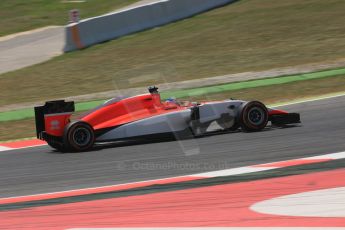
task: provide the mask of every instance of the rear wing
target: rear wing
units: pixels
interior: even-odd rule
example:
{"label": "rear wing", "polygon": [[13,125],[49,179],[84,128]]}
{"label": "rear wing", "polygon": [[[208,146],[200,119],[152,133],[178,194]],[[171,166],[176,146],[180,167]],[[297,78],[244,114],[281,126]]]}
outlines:
{"label": "rear wing", "polygon": [[73,101],[67,102],[63,100],[57,100],[55,101],[47,101],[44,106],[40,106],[34,107],[35,115],[36,130],[37,138],[39,139],[43,139],[42,134],[46,129],[45,120],[45,115],[54,114],[71,113],[75,111],[75,106]]}

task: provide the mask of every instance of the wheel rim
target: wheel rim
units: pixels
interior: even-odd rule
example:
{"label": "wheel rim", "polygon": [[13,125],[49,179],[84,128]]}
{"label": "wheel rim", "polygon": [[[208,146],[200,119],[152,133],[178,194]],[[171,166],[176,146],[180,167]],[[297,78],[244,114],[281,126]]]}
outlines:
{"label": "wheel rim", "polygon": [[254,107],[250,109],[248,113],[248,118],[249,122],[253,124],[254,125],[258,126],[262,124],[264,122],[265,118],[265,113],[263,109],[258,107]]}
{"label": "wheel rim", "polygon": [[90,131],[87,128],[81,127],[77,128],[76,128],[73,133],[73,140],[76,145],[80,146],[84,146],[88,145],[91,139]]}

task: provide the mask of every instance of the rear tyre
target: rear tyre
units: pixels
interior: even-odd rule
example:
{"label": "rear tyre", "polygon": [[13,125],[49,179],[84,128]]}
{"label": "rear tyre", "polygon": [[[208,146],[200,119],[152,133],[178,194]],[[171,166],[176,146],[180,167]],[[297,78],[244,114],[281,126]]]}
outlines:
{"label": "rear tyre", "polygon": [[258,101],[252,101],[246,103],[242,105],[242,108],[240,112],[240,122],[241,128],[245,131],[251,132],[255,131],[259,131],[265,128],[268,122],[268,111],[265,105],[262,103]]}
{"label": "rear tyre", "polygon": [[93,129],[90,125],[85,122],[81,121],[77,121],[69,124],[65,127],[64,136],[64,143],[66,150],[73,151],[86,151],[92,148],[95,140],[94,130]]}

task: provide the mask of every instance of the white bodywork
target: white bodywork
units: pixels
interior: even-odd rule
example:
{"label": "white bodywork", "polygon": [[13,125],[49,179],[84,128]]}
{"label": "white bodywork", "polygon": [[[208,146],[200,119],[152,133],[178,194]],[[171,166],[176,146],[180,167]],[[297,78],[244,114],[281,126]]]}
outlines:
{"label": "white bodywork", "polygon": [[[105,141],[122,139],[134,137],[165,133],[173,133],[191,129],[194,131],[192,115],[192,108],[187,108],[189,109],[178,111],[173,111],[173,112],[155,116],[133,122],[117,127],[98,137],[96,141]],[[204,125],[206,128],[211,122],[219,120],[224,114],[231,118],[235,118],[237,114],[237,109],[244,101],[230,100],[225,101],[208,103],[198,106],[200,119],[197,120],[198,124]]]}

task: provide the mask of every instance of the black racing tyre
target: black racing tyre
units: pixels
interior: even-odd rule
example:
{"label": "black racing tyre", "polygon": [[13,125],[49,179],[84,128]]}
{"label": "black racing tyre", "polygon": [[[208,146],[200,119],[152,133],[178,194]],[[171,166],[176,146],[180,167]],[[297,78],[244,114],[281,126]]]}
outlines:
{"label": "black racing tyre", "polygon": [[268,122],[268,117],[269,117],[267,108],[264,104],[258,101],[251,101],[242,105],[242,107],[240,111],[239,119],[241,127],[244,131],[248,131],[251,132],[255,131],[259,131],[265,128]]}
{"label": "black racing tyre", "polygon": [[92,127],[87,123],[82,121],[78,121],[70,123],[65,127],[64,134],[64,138],[63,136],[65,149],[71,151],[86,151],[92,148],[94,144],[95,138],[94,131]]}

